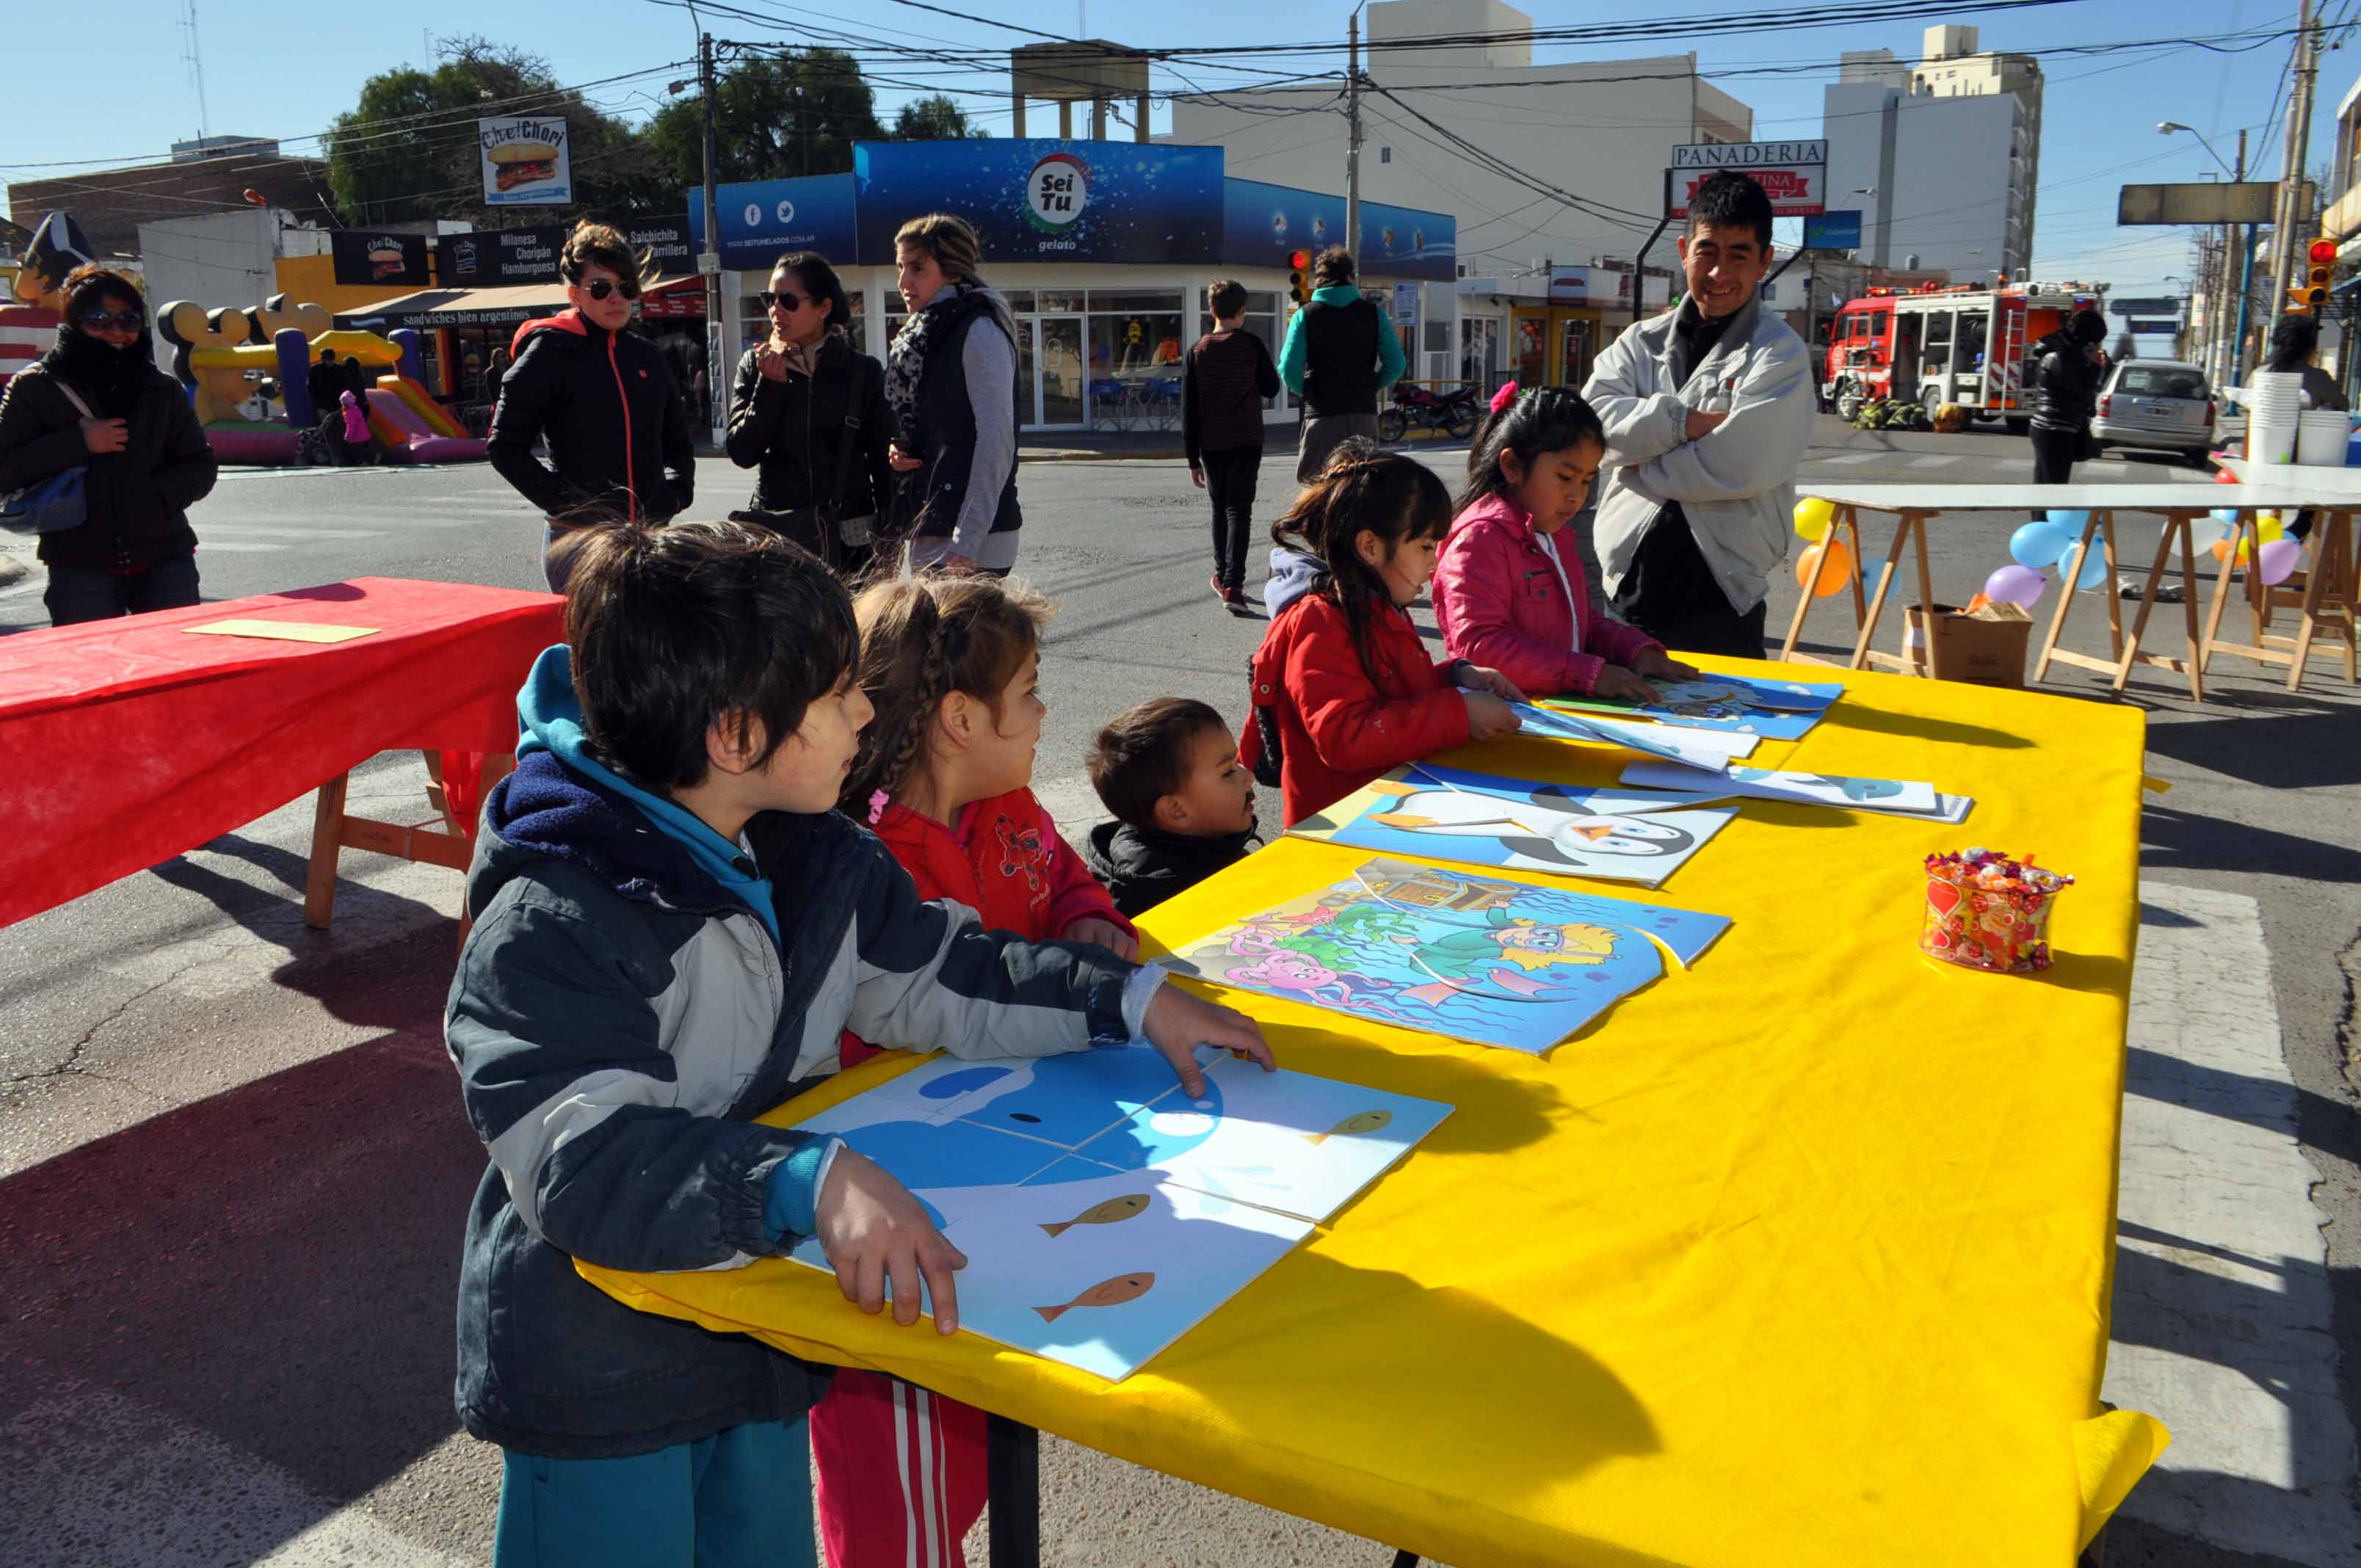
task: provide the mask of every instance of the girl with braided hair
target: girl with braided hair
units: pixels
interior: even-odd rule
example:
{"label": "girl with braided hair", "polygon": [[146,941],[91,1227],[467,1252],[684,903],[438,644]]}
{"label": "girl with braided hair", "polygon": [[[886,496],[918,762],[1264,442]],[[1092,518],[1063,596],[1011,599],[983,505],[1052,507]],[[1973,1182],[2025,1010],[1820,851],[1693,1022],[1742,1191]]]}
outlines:
{"label": "girl with braided hair", "polygon": [[[1137,955],[1137,933],[1028,788],[1047,707],[1038,694],[1040,633],[1053,608],[1032,588],[987,576],[928,575],[871,586],[855,598],[862,685],[875,708],[839,805],[874,830],[927,899],[950,899],[978,911],[984,927],[1104,947],[1128,959]],[[961,1563],[959,1542],[981,1514],[987,1496],[983,1413],[880,1374],[846,1368],[810,1418],[822,1533],[834,1568],[902,1568],[913,1520],[929,1538],[918,1559]],[[847,1068],[874,1053],[850,1033],[840,1045]],[[910,1452],[931,1456],[926,1464],[904,1462]]]}
{"label": "girl with braided hair", "polygon": [[1431,580],[1453,511],[1440,478],[1416,461],[1356,439],[1343,444],[1272,530],[1274,543],[1301,552],[1318,563],[1312,586],[1274,618],[1250,666],[1255,723],[1241,748],[1241,762],[1281,790],[1284,819],[1290,826],[1396,767],[1446,749],[1514,731],[1520,723],[1510,704],[1524,700],[1517,686],[1499,672],[1459,658],[1433,659],[1406,609]]}

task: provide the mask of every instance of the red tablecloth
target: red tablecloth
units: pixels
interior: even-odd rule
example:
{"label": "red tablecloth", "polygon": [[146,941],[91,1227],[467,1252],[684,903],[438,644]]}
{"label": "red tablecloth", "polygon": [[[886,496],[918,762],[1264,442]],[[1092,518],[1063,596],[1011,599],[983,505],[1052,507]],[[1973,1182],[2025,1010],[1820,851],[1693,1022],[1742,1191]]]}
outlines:
{"label": "red tablecloth", "polygon": [[[563,599],[552,594],[397,579],[357,578],[348,582],[0,639],[0,927],[12,923],[202,844],[289,802],[387,749],[510,751],[516,741],[515,696],[538,651],[562,639]],[[332,645],[187,633],[183,628],[233,618],[370,627],[373,634]]]}

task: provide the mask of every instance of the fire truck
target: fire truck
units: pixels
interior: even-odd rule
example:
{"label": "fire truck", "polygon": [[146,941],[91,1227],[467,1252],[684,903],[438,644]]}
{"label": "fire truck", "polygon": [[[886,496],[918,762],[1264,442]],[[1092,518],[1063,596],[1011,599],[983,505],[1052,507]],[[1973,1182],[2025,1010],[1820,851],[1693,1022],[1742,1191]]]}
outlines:
{"label": "fire truck", "polygon": [[2044,336],[2060,328],[2073,310],[2100,308],[2107,285],[2070,282],[2020,282],[1998,287],[1927,284],[1906,290],[1876,288],[1843,305],[1830,324],[1824,375],[1825,400],[1849,421],[1865,402],[1883,398],[1919,401],[1930,413],[1946,401],[1962,405],[1980,420],[2004,419],[2012,433],[2024,430],[2023,376],[2027,351]]}

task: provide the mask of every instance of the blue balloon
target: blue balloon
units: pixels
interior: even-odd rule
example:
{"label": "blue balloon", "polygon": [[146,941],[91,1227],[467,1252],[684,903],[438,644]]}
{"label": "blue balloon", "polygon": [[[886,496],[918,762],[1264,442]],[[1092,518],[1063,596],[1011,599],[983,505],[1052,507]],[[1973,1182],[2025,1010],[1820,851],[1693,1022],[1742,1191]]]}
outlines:
{"label": "blue balloon", "polygon": [[2088,510],[2065,510],[2050,509],[2045,513],[2049,521],[2059,525],[2072,534],[2079,535],[2081,530],[2089,523],[2092,514]]}
{"label": "blue balloon", "polygon": [[2214,520],[2224,525],[2225,529],[2235,525],[2240,515],[2235,508],[2217,508],[2212,510],[2209,515]]}
{"label": "blue balloon", "polygon": [[2060,552],[2072,543],[2065,530],[2053,521],[2038,521],[2021,525],[2013,534],[2009,548],[2013,559],[2019,565],[2037,569],[2048,566],[2057,560]]}
{"label": "blue balloon", "polygon": [[2094,539],[2087,553],[2079,541],[2070,542],[2055,560],[2061,581],[2074,588],[2086,590],[2098,587],[2106,580],[2106,563],[2101,542]]}

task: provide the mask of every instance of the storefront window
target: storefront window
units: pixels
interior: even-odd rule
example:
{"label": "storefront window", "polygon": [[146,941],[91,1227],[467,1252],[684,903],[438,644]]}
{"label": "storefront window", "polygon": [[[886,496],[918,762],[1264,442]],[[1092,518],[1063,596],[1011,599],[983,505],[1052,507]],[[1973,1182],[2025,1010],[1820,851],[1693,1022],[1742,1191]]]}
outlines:
{"label": "storefront window", "polygon": [[1475,385],[1488,396],[1506,379],[1501,361],[1500,322],[1497,317],[1463,317],[1460,323],[1460,379]]}
{"label": "storefront window", "polygon": [[1513,340],[1516,379],[1522,388],[1544,385],[1543,376],[1546,361],[1547,318],[1543,317],[1521,317],[1513,323]]}
{"label": "storefront window", "polygon": [[1093,376],[1129,380],[1148,378],[1159,374],[1177,374],[1180,357],[1180,315],[1177,311],[1137,312],[1118,314],[1094,313],[1088,319]]}

